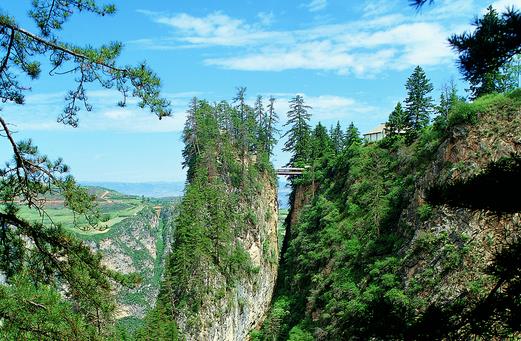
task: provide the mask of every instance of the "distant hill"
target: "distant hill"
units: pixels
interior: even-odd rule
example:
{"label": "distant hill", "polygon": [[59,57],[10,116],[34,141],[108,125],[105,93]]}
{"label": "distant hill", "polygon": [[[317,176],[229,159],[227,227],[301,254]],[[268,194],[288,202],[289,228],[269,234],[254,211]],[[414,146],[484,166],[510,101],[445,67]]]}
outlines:
{"label": "distant hill", "polygon": [[183,195],[183,191],[185,186],[185,182],[152,182],[136,183],[114,182],[81,182],[81,185],[101,187],[114,190],[124,194],[157,198],[170,197],[179,197]]}
{"label": "distant hill", "polygon": [[[183,194],[185,183],[183,182],[161,182],[139,183],[107,182],[81,182],[82,185],[88,186],[99,187],[116,191],[123,194],[156,198],[171,197],[181,197]],[[283,179],[279,179],[278,186],[278,192],[279,208],[289,208],[288,199],[291,189],[285,185],[289,184]]]}

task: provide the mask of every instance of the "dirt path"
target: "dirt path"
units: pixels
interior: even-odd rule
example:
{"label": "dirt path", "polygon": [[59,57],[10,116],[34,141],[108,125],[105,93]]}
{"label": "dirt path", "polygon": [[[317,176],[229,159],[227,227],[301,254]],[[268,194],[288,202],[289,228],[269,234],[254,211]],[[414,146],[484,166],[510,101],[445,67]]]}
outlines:
{"label": "dirt path", "polygon": [[111,193],[109,191],[105,191],[99,198],[99,199],[107,201],[105,202],[108,203],[113,203],[113,201],[107,198],[106,199],[107,194]]}

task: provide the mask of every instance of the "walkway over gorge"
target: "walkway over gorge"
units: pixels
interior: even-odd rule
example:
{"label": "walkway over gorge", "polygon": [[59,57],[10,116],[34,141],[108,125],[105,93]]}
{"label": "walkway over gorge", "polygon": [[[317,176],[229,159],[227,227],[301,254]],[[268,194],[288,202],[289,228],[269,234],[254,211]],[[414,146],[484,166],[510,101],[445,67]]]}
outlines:
{"label": "walkway over gorge", "polygon": [[276,174],[280,176],[285,176],[300,175],[308,168],[308,166],[304,168],[291,168],[293,167],[287,168],[282,168],[276,169]]}

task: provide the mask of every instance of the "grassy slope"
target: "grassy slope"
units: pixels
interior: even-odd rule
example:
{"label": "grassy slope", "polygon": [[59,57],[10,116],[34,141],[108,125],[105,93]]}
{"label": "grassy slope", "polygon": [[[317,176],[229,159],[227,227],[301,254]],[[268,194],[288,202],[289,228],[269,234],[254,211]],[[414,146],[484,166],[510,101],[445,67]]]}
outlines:
{"label": "grassy slope", "polygon": [[[75,233],[88,235],[93,234],[106,233],[114,225],[122,221],[127,217],[134,216],[146,206],[141,197],[125,195],[114,191],[98,187],[90,187],[89,192],[96,196],[96,203],[97,203],[104,222],[100,222],[96,228],[90,228],[84,216],[74,216],[72,211],[63,205],[63,199],[59,197],[46,197],[47,204],[45,205],[48,216],[44,218],[44,222],[50,222],[50,220],[57,224],[62,224],[63,227]],[[43,219],[36,210],[24,206],[20,208],[21,216],[30,221],[40,221]]]}

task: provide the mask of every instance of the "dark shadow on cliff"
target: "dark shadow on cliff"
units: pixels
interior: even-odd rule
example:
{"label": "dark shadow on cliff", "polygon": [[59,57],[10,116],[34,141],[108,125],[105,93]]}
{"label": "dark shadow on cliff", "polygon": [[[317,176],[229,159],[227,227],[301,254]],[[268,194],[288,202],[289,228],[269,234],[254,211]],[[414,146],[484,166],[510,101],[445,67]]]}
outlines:
{"label": "dark shadow on cliff", "polygon": [[452,207],[459,207],[477,210],[488,210],[499,213],[515,213],[521,211],[521,200],[518,199],[521,192],[521,156],[517,154],[512,154],[511,157],[506,157],[491,163],[479,174],[464,181],[456,181],[450,184],[433,186],[427,192],[427,201],[432,204],[437,205],[445,204]]}

